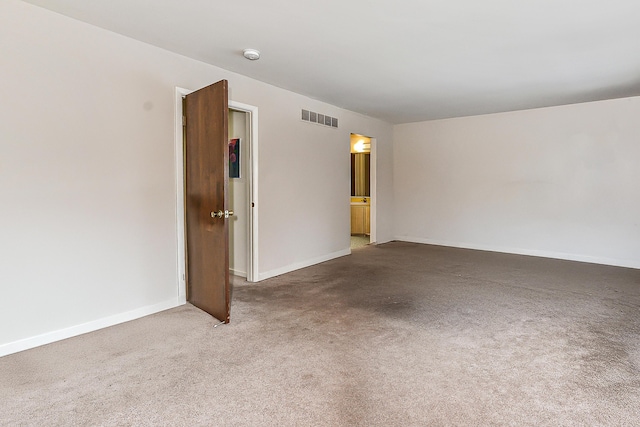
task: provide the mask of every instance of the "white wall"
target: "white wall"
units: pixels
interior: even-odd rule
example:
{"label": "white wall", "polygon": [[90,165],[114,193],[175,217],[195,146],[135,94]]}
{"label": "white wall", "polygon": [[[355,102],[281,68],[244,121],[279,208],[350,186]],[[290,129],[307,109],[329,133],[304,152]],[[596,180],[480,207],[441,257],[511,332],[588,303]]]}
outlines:
{"label": "white wall", "polygon": [[229,267],[232,274],[247,277],[247,259],[248,217],[249,213],[248,202],[248,186],[249,182],[248,175],[248,146],[247,117],[248,113],[239,111],[229,110],[229,138],[240,138],[240,178],[230,178],[228,187],[229,191],[229,205],[233,210],[235,214],[230,220],[229,245],[230,258],[229,261]]}
{"label": "white wall", "polygon": [[537,255],[640,268],[640,97],[481,116],[398,125],[394,127],[395,236],[401,240]]}
{"label": "white wall", "polygon": [[[378,186],[378,242],[392,237],[392,126],[384,123],[102,30],[16,0],[0,1],[0,96],[0,186],[2,237],[0,241],[0,326],[0,355],[143,315],[178,304],[174,153],[174,87],[196,89],[221,79],[229,79],[230,99],[260,108],[259,190],[260,212],[259,271],[262,278],[349,252],[349,133],[356,132],[377,137],[379,179],[385,183]],[[341,119],[338,131],[300,121],[300,108],[322,112]]]}

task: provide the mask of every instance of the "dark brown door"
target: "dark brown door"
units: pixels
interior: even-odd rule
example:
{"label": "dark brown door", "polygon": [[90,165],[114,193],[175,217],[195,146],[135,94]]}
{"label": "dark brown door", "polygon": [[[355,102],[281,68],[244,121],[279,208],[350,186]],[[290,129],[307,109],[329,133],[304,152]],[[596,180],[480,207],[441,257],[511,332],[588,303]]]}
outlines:
{"label": "dark brown door", "polygon": [[[229,255],[229,233],[228,220],[223,213],[229,209],[227,193],[228,185],[228,82],[224,80],[187,95],[185,100],[186,120],[185,166],[186,186],[185,191],[186,217],[187,267],[188,301],[223,322],[228,323],[230,318]],[[222,218],[214,214],[222,211]]]}

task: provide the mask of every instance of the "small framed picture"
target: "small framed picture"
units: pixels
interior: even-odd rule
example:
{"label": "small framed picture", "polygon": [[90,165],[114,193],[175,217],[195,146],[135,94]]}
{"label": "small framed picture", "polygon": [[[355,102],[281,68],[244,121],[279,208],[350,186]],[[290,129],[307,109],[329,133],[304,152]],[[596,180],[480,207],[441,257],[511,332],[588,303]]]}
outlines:
{"label": "small framed picture", "polygon": [[229,178],[240,178],[240,148],[241,138],[235,138],[229,140]]}

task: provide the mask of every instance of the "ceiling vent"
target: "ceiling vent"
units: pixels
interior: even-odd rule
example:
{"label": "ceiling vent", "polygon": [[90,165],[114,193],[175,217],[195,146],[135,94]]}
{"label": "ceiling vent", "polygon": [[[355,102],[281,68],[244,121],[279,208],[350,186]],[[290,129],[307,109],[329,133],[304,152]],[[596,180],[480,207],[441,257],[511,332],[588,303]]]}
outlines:
{"label": "ceiling vent", "polygon": [[338,119],[327,115],[303,109],[301,111],[301,117],[302,121],[313,123],[325,126],[334,128],[338,128]]}

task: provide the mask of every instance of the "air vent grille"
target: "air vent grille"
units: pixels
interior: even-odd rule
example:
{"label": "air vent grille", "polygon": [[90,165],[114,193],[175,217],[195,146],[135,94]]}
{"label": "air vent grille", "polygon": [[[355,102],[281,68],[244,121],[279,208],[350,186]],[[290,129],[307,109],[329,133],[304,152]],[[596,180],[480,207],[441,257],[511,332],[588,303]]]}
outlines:
{"label": "air vent grille", "polygon": [[303,109],[301,111],[301,118],[303,121],[317,124],[325,126],[334,128],[338,128],[338,119],[327,115],[307,110]]}

